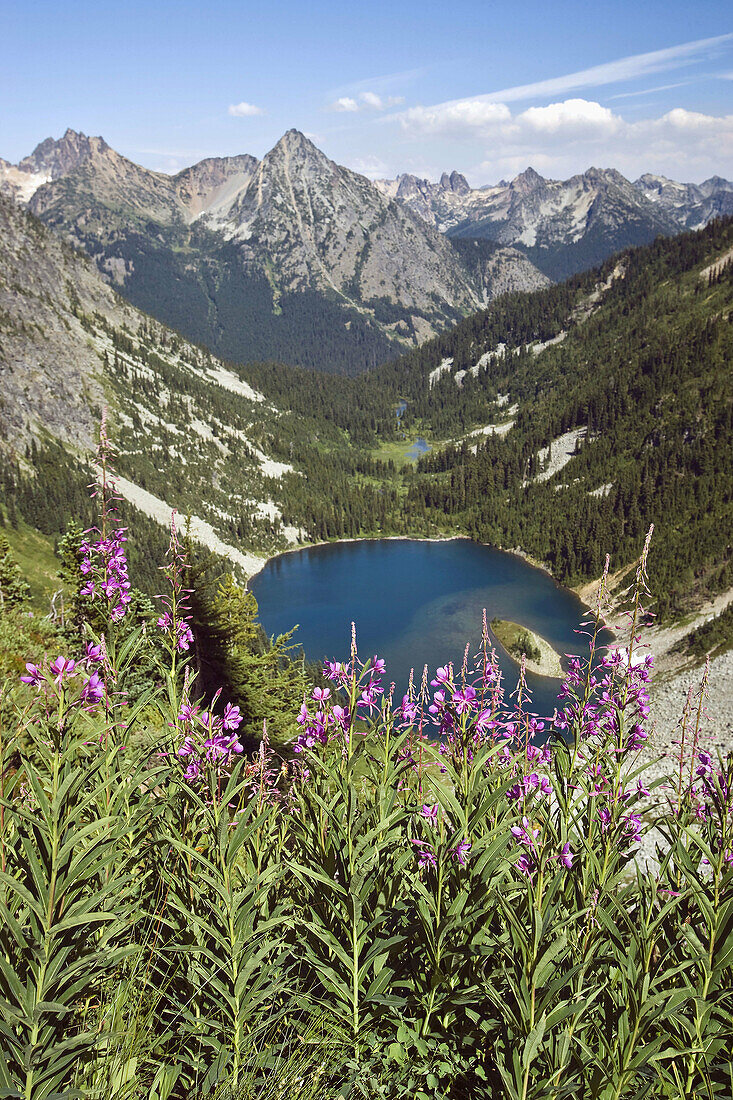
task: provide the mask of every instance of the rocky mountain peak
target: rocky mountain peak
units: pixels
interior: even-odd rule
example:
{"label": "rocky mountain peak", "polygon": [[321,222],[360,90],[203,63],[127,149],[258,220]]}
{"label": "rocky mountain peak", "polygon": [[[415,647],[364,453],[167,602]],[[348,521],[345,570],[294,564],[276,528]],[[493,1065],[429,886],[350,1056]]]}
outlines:
{"label": "rocky mountain peak", "polygon": [[104,154],[112,151],[102,137],[91,137],[68,128],[62,137],[57,140],[50,137],[39,143],[30,155],[19,162],[18,169],[24,172],[42,173],[53,180],[68,174],[95,154]]}
{"label": "rocky mountain peak", "polygon": [[325,161],[329,159],[324,154],[304,133],[291,127],[279,140],[267,156],[286,153],[290,157],[317,158]]}
{"label": "rocky mountain peak", "polygon": [[510,185],[510,187],[514,192],[525,195],[541,187],[546,183],[545,179],[530,166],[523,172],[514,178]]}
{"label": "rocky mountain peak", "polygon": [[733,192],[733,182],[727,180],[718,176],[713,176],[700,184],[700,190],[706,198],[715,192]]}
{"label": "rocky mountain peak", "polygon": [[460,195],[465,195],[469,193],[471,189],[465,176],[455,170],[449,174],[444,172],[441,177],[440,182],[441,189]]}
{"label": "rocky mountain peak", "polygon": [[623,188],[628,189],[630,185],[628,180],[619,172],[615,169],[603,169],[592,166],[583,174],[583,178],[589,183],[595,186],[600,186],[612,184]]}

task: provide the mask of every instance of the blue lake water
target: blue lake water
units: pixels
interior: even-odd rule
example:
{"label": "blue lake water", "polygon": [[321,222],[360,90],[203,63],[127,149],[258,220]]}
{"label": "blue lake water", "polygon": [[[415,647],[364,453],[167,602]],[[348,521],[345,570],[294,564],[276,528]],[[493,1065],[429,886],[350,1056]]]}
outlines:
{"label": "blue lake water", "polygon": [[[404,539],[378,539],[336,543],[289,553],[271,559],[249,584],[259,604],[261,622],[269,635],[282,633],[299,624],[294,640],[301,644],[308,660],[348,659],[352,620],[356,623],[359,654],[363,660],[375,653],[387,659],[387,680],[394,680],[401,695],[413,667],[418,683],[425,663],[431,672],[451,660],[460,668],[466,643],[477,653],[481,635],[482,608],[486,608],[489,620],[494,617],[516,621],[546,638],[561,654],[585,652],[585,637],[576,633],[586,610],[574,594],[555,583],[550,576],[511,554],[464,539],[436,542]],[[528,675],[534,711],[544,716],[553,714],[560,680]],[[497,643],[506,688],[512,691],[516,686],[518,667]]]}
{"label": "blue lake water", "polygon": [[406,453],[409,458],[418,458],[423,454],[431,450],[430,446],[424,438],[418,437]]}

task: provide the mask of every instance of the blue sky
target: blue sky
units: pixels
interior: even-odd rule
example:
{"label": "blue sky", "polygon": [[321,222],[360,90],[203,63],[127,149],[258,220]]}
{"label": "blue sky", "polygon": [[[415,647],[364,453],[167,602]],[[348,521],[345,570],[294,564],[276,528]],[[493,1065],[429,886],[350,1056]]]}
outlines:
{"label": "blue sky", "polygon": [[59,137],[67,127],[102,136],[119,152],[150,168],[171,172],[206,156],[249,152],[261,157],[290,126],[303,130],[332,158],[376,178],[408,171],[435,178],[442,170],[460,169],[475,186],[511,176],[530,164],[546,176],[563,177],[591,166],[616,167],[632,178],[646,170],[696,182],[716,173],[733,179],[733,9],[723,0],[614,0],[610,2],[457,0],[355,4],[345,0],[300,0],[183,2],[4,0],[0,4],[0,156],[15,162],[46,136]]}

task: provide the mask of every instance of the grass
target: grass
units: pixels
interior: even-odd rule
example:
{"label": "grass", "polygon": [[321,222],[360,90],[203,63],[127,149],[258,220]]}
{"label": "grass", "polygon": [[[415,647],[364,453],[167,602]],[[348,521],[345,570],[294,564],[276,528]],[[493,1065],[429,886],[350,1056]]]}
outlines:
{"label": "grass", "polygon": [[34,608],[48,613],[50,597],[61,586],[58,575],[59,562],[55,552],[53,539],[28,526],[23,520],[19,520],[16,528],[10,526],[5,515],[5,524],[2,528],[2,532],[7,538],[14,556],[31,588],[31,601]]}
{"label": "grass", "polygon": [[506,650],[511,654],[520,655],[523,651],[522,647],[528,648],[525,638],[528,638],[531,646],[539,650],[540,637],[528,628],[514,622],[497,618],[491,620],[491,629]]}
{"label": "grass", "polygon": [[371,452],[373,458],[385,462],[393,461],[396,467],[411,465],[416,465],[418,456],[412,456],[408,453],[421,433],[416,432],[413,438],[406,439],[399,441],[387,441],[383,442]]}

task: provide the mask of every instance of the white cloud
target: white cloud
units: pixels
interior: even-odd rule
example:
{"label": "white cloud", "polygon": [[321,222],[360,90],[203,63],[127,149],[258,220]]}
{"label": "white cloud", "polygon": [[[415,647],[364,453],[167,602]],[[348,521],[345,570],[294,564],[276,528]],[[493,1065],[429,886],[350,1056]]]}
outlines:
{"label": "white cloud", "polygon": [[404,97],[398,96],[381,96],[373,91],[364,91],[359,94],[358,100],[350,96],[342,96],[329,105],[329,110],[339,112],[348,112],[352,113],[366,109],[381,111],[404,103]]}
{"label": "white cloud", "polygon": [[703,114],[698,112],[692,112],[682,108],[675,108],[666,114],[658,121],[657,125],[662,126],[666,124],[676,130],[691,132],[716,132],[720,129],[721,125],[731,121],[731,116],[720,118]]}
{"label": "white cloud", "polygon": [[733,43],[733,32],[724,35],[690,42],[664,49],[626,57],[569,74],[529,84],[511,87],[475,96],[468,99],[448,101],[423,110],[444,111],[468,103],[476,105],[494,103],[505,104],[509,102],[555,96],[584,88],[596,87],[623,82],[649,74],[676,69],[719,52]]}
{"label": "white cloud", "polygon": [[360,94],[360,100],[364,108],[370,108],[381,111],[404,103],[404,97],[400,96],[391,96],[383,97],[372,91],[367,91]]}
{"label": "white cloud", "polygon": [[359,108],[357,101],[351,97],[344,96],[339,98],[331,104],[329,109],[336,112],[356,112]]}
{"label": "white cloud", "polygon": [[501,176],[513,176],[530,164],[543,174],[557,178],[566,178],[593,165],[617,168],[630,179],[646,171],[656,172],[683,181],[698,181],[713,174],[729,175],[733,164],[733,115],[715,116],[676,108],[657,118],[629,122],[597,103],[583,100],[568,100],[540,108],[531,108],[513,117],[489,135],[476,130],[471,133],[452,132],[452,136],[469,137],[473,143],[485,136],[491,143],[478,169],[482,182],[493,182]]}
{"label": "white cloud", "polygon": [[690,81],[681,81],[673,83],[655,86],[650,88],[644,88],[629,92],[619,93],[608,97],[609,101],[614,101],[620,99],[635,98],[687,86],[692,82]]}
{"label": "white cloud", "polygon": [[378,94],[368,91],[361,94],[360,98],[365,106],[380,110],[384,109],[384,104],[382,99]]}
{"label": "white cloud", "polygon": [[359,173],[373,180],[388,177],[390,169],[388,165],[377,156],[366,156],[366,157],[350,161],[348,166],[354,171]]}
{"label": "white cloud", "polygon": [[532,107],[517,116],[516,122],[519,127],[525,127],[539,135],[545,134],[568,139],[587,137],[607,136],[616,132],[623,124],[623,120],[609,109],[596,102],[577,98],[551,104],[544,107]]}
{"label": "white cloud", "polygon": [[436,135],[461,136],[485,134],[511,121],[511,112],[504,103],[487,103],[480,100],[471,100],[467,99],[430,107],[419,107],[410,108],[397,116],[404,129]]}
{"label": "white cloud", "polygon": [[264,113],[263,109],[247,102],[243,101],[238,104],[233,104],[228,107],[228,115],[235,117],[249,117],[261,115]]}

